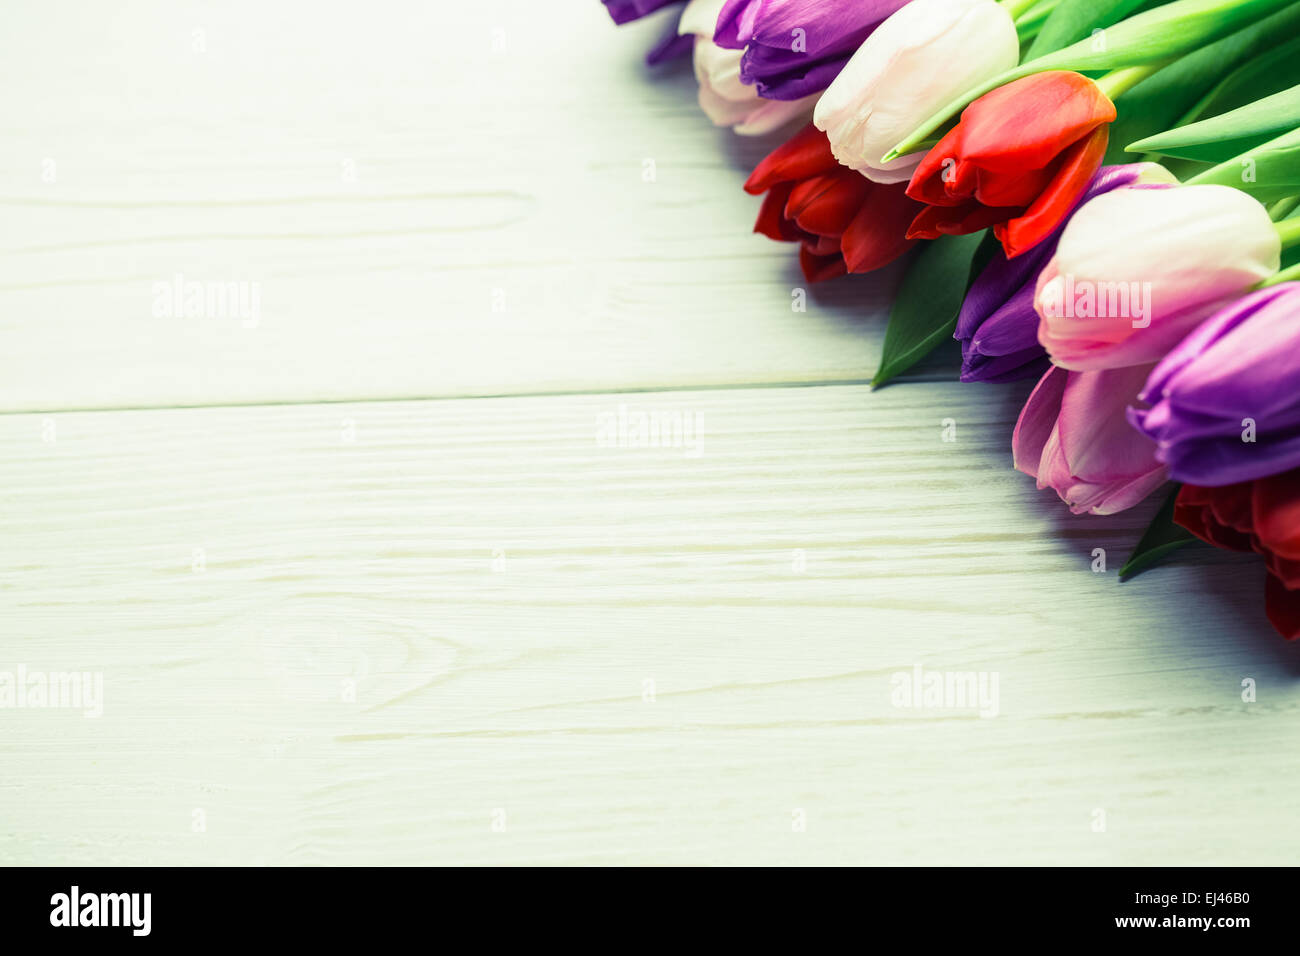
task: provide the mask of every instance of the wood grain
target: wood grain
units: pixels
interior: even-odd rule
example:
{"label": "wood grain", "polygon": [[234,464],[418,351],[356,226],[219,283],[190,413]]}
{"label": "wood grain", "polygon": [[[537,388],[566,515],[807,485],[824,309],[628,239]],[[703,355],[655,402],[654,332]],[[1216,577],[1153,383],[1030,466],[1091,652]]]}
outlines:
{"label": "wood grain", "polygon": [[[895,270],[813,289],[806,313],[792,311],[792,289],[805,287],[790,247],[750,233],[759,202],[739,188],[750,167],[781,137],[746,141],[710,125],[696,107],[689,63],[648,75],[640,60],[659,23],[614,29],[599,4],[432,4],[379,0],[361,17],[353,5],[228,3],[180,8],[155,0],[128,6],[87,5],[71,23],[59,4],[23,3],[22,28],[0,36],[0,122],[9,131],[0,179],[0,408],[32,410],[505,394],[694,385],[867,380],[874,370]],[[257,284],[261,303],[255,327],[222,316],[156,317],[153,288],[179,276],[189,281]]]}
{"label": "wood grain", "polygon": [[[534,863],[652,862],[1073,863],[1287,862],[1294,859],[1296,661],[1261,619],[1258,564],[1208,550],[1120,586],[1114,571],[1146,515],[1072,519],[1006,465],[1012,390],[933,385],[883,390],[837,387],[54,415],[55,442],[42,442],[43,416],[9,416],[0,421],[0,483],[4,487],[3,608],[8,656],[33,668],[103,671],[104,717],[54,710],[5,713],[0,855],[9,862]],[[1000,674],[999,715],[894,707],[890,677],[914,667]],[[600,447],[597,422],[618,409],[694,416],[700,427],[697,458],[682,448]],[[1090,571],[1094,547],[1110,552],[1108,573]],[[957,417],[957,442],[942,442],[940,420]],[[1242,703],[1240,682],[1255,679],[1259,701]],[[1107,831],[1092,832],[1094,809],[1106,811]],[[190,831],[195,808],[205,811],[206,832]]]}

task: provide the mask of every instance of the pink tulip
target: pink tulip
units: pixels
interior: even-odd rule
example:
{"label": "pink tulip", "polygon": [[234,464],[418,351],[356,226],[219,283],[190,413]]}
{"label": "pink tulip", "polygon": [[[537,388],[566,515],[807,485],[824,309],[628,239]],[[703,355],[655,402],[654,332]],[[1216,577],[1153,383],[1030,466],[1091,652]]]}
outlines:
{"label": "pink tulip", "polygon": [[1062,233],[1055,255],[1038,277],[1034,306],[1040,318],[1038,338],[1056,365],[1075,370],[1098,370],[1156,362],[1209,315],[1278,270],[1280,259],[1280,239],[1264,207],[1249,194],[1226,186],[1150,184],[1115,189],[1080,206]]}
{"label": "pink tulip", "polygon": [[1122,511],[1138,503],[1168,478],[1165,467],[1156,459],[1156,444],[1129,426],[1125,411],[1143,387],[1152,366],[1147,365],[1081,373],[1053,366],[1039,381],[1021,413],[1013,434],[1013,455],[1015,468],[1037,478],[1038,489],[1052,488],[1074,513],[1110,514]]}

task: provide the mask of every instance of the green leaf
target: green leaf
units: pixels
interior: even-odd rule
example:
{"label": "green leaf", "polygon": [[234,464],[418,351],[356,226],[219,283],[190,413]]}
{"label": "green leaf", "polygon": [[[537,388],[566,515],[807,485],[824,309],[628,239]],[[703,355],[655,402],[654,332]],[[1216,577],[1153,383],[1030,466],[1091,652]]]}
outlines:
{"label": "green leaf", "polygon": [[1148,152],[1205,162],[1222,163],[1237,157],[1300,126],[1300,84],[1227,113],[1167,131],[1139,141],[1128,147],[1130,152]]}
{"label": "green leaf", "polygon": [[1182,485],[1175,484],[1166,500],[1158,511],[1119,573],[1119,580],[1124,581],[1153,566],[1170,553],[1197,538],[1191,532],[1173,522],[1175,502]]}
{"label": "green leaf", "polygon": [[888,152],[882,159],[887,160],[912,152],[948,119],[978,97],[1016,79],[1048,70],[1107,71],[1140,66],[1155,66],[1200,49],[1210,42],[1242,30],[1248,25],[1294,5],[1294,0],[1175,0],[1119,22],[1105,31],[1023,64],[968,91],[939,110]]}
{"label": "green leaf", "polygon": [[984,237],[982,232],[961,236],[943,236],[925,245],[906,274],[892,308],[883,346],[880,365],[872,381],[872,387],[878,387],[910,368],[945,341],[951,339],[972,268],[973,259]]}
{"label": "green leaf", "polygon": [[1300,83],[1300,35],[1262,53],[1236,68],[1219,83],[1176,125],[1181,126],[1212,116],[1216,116],[1242,107]]}
{"label": "green leaf", "polygon": [[1147,0],[1064,0],[1051,12],[1035,40],[1023,57],[1025,62],[1060,49],[1091,35],[1093,29],[1108,27],[1118,22],[1144,4]]}
{"label": "green leaf", "polygon": [[1245,152],[1187,180],[1186,185],[1216,184],[1232,187],[1248,193],[1264,203],[1286,198],[1300,193],[1300,129],[1293,130]]}
{"label": "green leaf", "polygon": [[1220,79],[1263,56],[1276,45],[1279,36],[1293,36],[1300,33],[1300,2],[1286,9],[1195,52],[1180,58],[1125,94],[1117,105],[1118,117],[1110,129],[1110,145],[1104,162],[1108,164],[1134,162],[1134,155],[1125,151],[1126,144],[1173,128],[1211,92]]}

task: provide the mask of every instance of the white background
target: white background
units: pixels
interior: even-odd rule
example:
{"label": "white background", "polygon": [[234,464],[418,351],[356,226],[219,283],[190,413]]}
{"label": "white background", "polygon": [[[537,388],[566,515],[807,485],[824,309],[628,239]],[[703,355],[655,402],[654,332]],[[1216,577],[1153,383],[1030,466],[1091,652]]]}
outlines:
{"label": "white background", "polygon": [[[806,314],[791,311],[795,250],[750,233],[758,203],[739,186],[766,144],[713,129],[697,110],[689,65],[649,73],[640,62],[662,21],[616,29],[596,2],[11,2],[0,52],[0,596],[0,667],[103,672],[104,716],[61,710],[0,710],[0,863],[1294,863],[1297,847],[1300,660],[1263,620],[1261,564],[1200,548],[1121,587],[1114,575],[1152,511],[1078,519],[1010,467],[1009,431],[1028,387],[957,386],[950,349],[906,383],[870,392],[894,271],[813,288]],[[914,667],[999,674],[1000,715],[892,706],[890,677]],[[261,321],[155,317],[152,287],[180,274],[191,280],[259,283]],[[697,416],[701,451],[599,447],[595,423],[620,408]],[[1094,548],[1108,552],[1107,573],[1091,572]],[[941,442],[943,419],[957,420],[957,442]]]}

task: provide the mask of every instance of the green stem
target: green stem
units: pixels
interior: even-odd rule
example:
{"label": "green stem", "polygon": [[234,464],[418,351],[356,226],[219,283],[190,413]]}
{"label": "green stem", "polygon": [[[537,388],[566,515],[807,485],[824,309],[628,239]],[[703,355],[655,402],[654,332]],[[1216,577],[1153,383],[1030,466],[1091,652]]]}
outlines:
{"label": "green stem", "polygon": [[1168,62],[1160,62],[1114,70],[1095,80],[1096,84],[1107,97],[1113,101],[1126,92],[1164,67]]}
{"label": "green stem", "polygon": [[1300,204],[1300,195],[1290,197],[1278,200],[1271,205],[1268,210],[1271,219],[1275,222],[1279,222],[1287,218]]}
{"label": "green stem", "polygon": [[1017,19],[1033,7],[1040,0],[1001,0],[1000,5],[1004,7],[1011,16],[1013,20]]}
{"label": "green stem", "polygon": [[1285,282],[1300,279],[1300,263],[1296,263],[1288,268],[1280,271],[1258,285],[1256,288],[1265,288]]}
{"label": "green stem", "polygon": [[1020,45],[1022,49],[1026,49],[1042,30],[1043,23],[1036,23],[1022,27],[1017,27],[1017,34]]}
{"label": "green stem", "polygon": [[1282,249],[1287,249],[1300,243],[1300,217],[1282,220],[1274,223],[1274,229],[1278,232]]}
{"label": "green stem", "polygon": [[1025,12],[1015,17],[1015,25],[1017,30],[1022,36],[1026,30],[1035,30],[1040,27],[1063,0],[1042,0],[1033,5]]}

